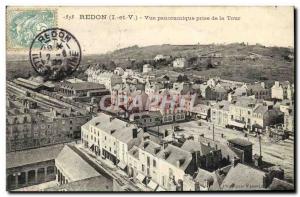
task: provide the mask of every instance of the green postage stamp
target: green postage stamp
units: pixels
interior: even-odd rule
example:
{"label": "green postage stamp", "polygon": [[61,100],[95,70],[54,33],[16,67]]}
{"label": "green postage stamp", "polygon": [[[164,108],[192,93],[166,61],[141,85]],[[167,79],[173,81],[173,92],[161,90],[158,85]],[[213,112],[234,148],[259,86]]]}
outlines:
{"label": "green postage stamp", "polygon": [[18,8],[13,9],[7,8],[6,12],[7,12],[6,36],[7,48],[10,50],[19,50],[28,49],[35,36],[41,32],[46,29],[55,27],[57,24],[57,14],[56,9],[37,9],[39,8],[31,9],[16,9]]}

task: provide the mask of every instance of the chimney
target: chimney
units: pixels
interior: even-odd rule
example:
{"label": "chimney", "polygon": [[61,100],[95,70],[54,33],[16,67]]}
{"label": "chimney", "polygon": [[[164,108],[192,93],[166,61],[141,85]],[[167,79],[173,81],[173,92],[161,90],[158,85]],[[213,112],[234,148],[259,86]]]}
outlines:
{"label": "chimney", "polygon": [[238,163],[238,158],[234,157],[231,162],[232,167],[234,168]]}
{"label": "chimney", "polygon": [[262,86],[265,90],[265,83],[263,82],[261,82],[261,88]]}
{"label": "chimney", "polygon": [[137,129],[138,128],[133,128],[132,130],[132,134],[133,138],[137,138],[137,132],[138,134]]}
{"label": "chimney", "polygon": [[278,87],[279,87],[279,81],[275,81],[275,86]]}
{"label": "chimney", "polygon": [[149,142],[144,142],[143,147],[144,148],[146,148],[149,144]]}
{"label": "chimney", "polygon": [[176,163],[176,165],[179,169],[180,165],[180,160],[177,160]]}
{"label": "chimney", "polygon": [[111,129],[111,134],[113,134],[116,130],[117,129],[113,129],[112,131]]}

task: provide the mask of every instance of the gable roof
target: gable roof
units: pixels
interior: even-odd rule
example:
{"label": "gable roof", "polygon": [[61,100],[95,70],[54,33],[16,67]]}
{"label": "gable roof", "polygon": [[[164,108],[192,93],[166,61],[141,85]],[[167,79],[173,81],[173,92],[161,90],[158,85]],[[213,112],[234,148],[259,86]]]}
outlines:
{"label": "gable roof", "polygon": [[[154,156],[156,156],[161,150],[162,149],[160,145],[150,140],[146,141],[145,142],[140,144],[139,147],[143,150],[149,153]],[[156,150],[156,149],[158,149],[157,153]]]}
{"label": "gable roof", "polygon": [[[191,153],[182,149],[171,144],[167,144],[169,145],[164,149],[158,153],[157,157],[173,165],[174,166],[179,168],[183,170],[187,170],[186,169],[191,162],[192,158],[192,157]],[[178,162],[180,162],[180,166],[177,166]],[[165,157],[165,154],[167,154],[167,157]]]}
{"label": "gable roof", "polygon": [[266,186],[265,180],[266,178],[265,172],[240,163],[239,163],[235,166],[230,168],[230,169],[227,175],[223,181],[221,185],[221,189],[226,190],[265,190]]}
{"label": "gable roof", "polygon": [[67,145],[66,144],[55,160],[55,165],[62,169],[64,173],[67,177],[71,179],[70,181],[75,181],[93,177],[101,175],[91,166],[79,155]]}
{"label": "gable roof", "polygon": [[137,129],[135,125],[131,124],[128,123],[119,119],[103,113],[99,113],[97,117],[95,117],[84,125],[82,126],[85,128],[89,128],[87,127],[92,126],[100,129],[108,134],[113,136],[117,139],[125,143],[126,143],[130,142],[133,138],[132,131],[133,129]]}
{"label": "gable roof", "polygon": [[218,102],[214,105],[211,107],[214,109],[218,109],[226,111],[229,111],[230,101],[223,100],[219,102]]}
{"label": "gable roof", "polygon": [[49,146],[40,148],[25,150],[22,151],[12,152],[6,154],[6,169],[11,168],[18,167],[26,165],[33,164],[45,161],[54,160],[63,148],[63,145],[59,145]]}
{"label": "gable roof", "polygon": [[62,87],[68,88],[74,90],[88,90],[101,89],[105,89],[105,86],[103,84],[88,82],[71,83],[69,82],[61,82],[60,85]]}
{"label": "gable roof", "polygon": [[192,153],[196,151],[200,151],[200,155],[206,155],[210,153],[210,152],[215,150],[215,149],[200,142],[197,142],[193,140],[186,140],[181,147],[182,149]]}
{"label": "gable roof", "polygon": [[128,154],[129,154],[134,157],[134,158],[139,159],[139,148],[137,146],[134,146],[129,150]]}

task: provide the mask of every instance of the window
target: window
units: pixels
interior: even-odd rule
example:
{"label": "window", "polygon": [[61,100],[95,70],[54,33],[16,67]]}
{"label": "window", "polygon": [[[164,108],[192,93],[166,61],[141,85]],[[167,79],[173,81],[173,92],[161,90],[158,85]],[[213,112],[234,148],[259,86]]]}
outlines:
{"label": "window", "polygon": [[142,170],[144,173],[145,168],[144,170],[144,164],[142,164]]}
{"label": "window", "polygon": [[153,159],[153,167],[156,167],[156,160]]}
{"label": "window", "polygon": [[150,166],[150,158],[151,157],[147,156],[147,166]]}
{"label": "window", "polygon": [[104,139],[106,140],[106,135]]}

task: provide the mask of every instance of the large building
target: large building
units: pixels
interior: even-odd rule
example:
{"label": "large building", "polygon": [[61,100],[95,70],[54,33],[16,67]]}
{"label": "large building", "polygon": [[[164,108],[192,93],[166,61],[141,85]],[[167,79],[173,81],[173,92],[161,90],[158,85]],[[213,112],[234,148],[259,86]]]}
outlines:
{"label": "large building", "polygon": [[250,97],[239,97],[231,103],[229,107],[229,116],[228,125],[236,128],[252,130],[256,128],[259,129],[265,129],[266,126],[275,125],[273,124],[283,123],[283,115],[278,109],[274,109],[272,105],[268,105],[265,103],[260,102],[254,98]]}
{"label": "large building", "polygon": [[230,102],[228,101],[221,101],[219,102],[218,102],[214,105],[211,108],[211,115],[210,113],[211,121],[212,123],[218,126],[225,127],[228,125],[229,117],[229,110]]}
{"label": "large building", "polygon": [[117,84],[121,84],[122,82],[122,77],[112,72],[97,70],[93,69],[89,69],[85,72],[88,76],[88,77],[87,81],[90,82],[97,83],[105,85],[106,89],[111,90]]}
{"label": "large building", "polygon": [[128,163],[127,158],[128,152],[134,145],[138,145],[141,141],[143,131],[135,126],[121,120],[105,114],[101,113],[96,117],[88,122],[81,127],[82,137],[82,142],[86,148],[91,149],[98,157],[106,158],[115,164],[119,164],[125,167]]}
{"label": "large building", "polygon": [[46,182],[53,181],[56,179],[56,175],[57,171],[55,165],[55,159],[59,153],[63,149],[63,145],[56,145],[34,149],[27,150],[7,153],[6,158],[6,176],[7,180],[6,184],[7,186],[7,190],[12,190],[39,184]]}
{"label": "large building", "polygon": [[109,90],[105,88],[105,86],[101,84],[90,82],[78,82],[74,83],[66,82],[61,82],[60,84],[59,82],[57,89],[58,89],[58,93],[64,95],[62,96],[68,97],[73,99],[80,98],[88,97],[89,98],[93,97],[97,97],[110,94],[109,93]]}
{"label": "large building", "polygon": [[80,126],[90,120],[91,115],[87,113],[76,112],[69,108],[64,109],[50,108],[44,108],[37,105],[36,102],[26,98],[22,99],[18,99],[7,101],[6,132],[6,152],[16,151],[45,146],[72,141],[80,138]]}

